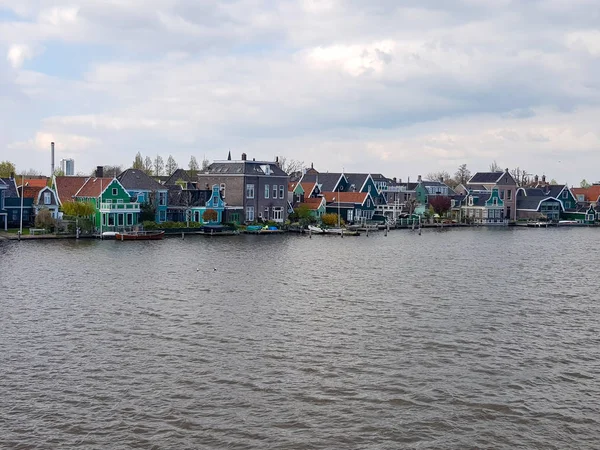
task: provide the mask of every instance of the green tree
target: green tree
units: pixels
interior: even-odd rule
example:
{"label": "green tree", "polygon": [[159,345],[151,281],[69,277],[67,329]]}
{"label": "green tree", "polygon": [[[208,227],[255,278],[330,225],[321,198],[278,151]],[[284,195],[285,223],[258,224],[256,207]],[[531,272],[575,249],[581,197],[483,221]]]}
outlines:
{"label": "green tree", "polygon": [[135,157],[132,167],[134,169],[140,170],[144,170],[145,169],[143,157],[142,158],[141,152],[138,151]]}
{"label": "green tree", "polygon": [[588,188],[592,185],[585,179],[583,179],[580,183],[580,187],[583,188]]}
{"label": "green tree", "polygon": [[208,209],[206,210],[205,210],[202,216],[203,221],[206,222],[216,222],[218,218],[218,212],[213,209]]}
{"label": "green tree", "polygon": [[78,217],[88,217],[94,214],[95,210],[94,204],[90,202],[80,202],[72,201],[63,203],[61,208],[64,214],[69,216]]}
{"label": "green tree", "polygon": [[8,161],[3,161],[1,162],[0,163],[0,177],[8,177],[15,174],[16,168],[14,164],[12,162]]}
{"label": "green tree", "polygon": [[153,164],[154,166],[154,176],[159,176],[163,175],[164,171],[164,163],[163,158],[159,155],[157,155],[155,159]]}
{"label": "green tree", "polygon": [[170,176],[178,169],[178,166],[175,160],[172,156],[173,155],[169,155],[169,156],[166,163],[165,170],[167,175]]}

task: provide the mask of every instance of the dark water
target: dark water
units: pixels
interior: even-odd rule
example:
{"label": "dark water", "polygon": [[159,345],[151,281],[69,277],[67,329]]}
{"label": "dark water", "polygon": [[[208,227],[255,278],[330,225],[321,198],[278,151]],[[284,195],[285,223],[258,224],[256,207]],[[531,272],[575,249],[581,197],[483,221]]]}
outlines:
{"label": "dark water", "polygon": [[153,242],[0,242],[0,449],[113,449],[278,448],[282,449],[401,448],[598,448],[600,444],[600,291],[597,275],[600,229],[483,230],[414,233],[401,231],[356,238],[281,236],[244,236],[228,239],[185,238]]}

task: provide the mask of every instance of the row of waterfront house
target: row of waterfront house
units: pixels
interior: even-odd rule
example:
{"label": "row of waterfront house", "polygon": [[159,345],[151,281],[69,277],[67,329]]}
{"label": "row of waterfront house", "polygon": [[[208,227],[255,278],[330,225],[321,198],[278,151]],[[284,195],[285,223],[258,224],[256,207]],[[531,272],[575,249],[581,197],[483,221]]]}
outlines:
{"label": "row of waterfront house", "polygon": [[401,218],[438,217],[462,223],[489,225],[505,225],[521,221],[552,221],[569,220],[589,224],[600,223],[600,184],[586,188],[570,188],[565,184],[551,184],[536,176],[532,183],[520,187],[508,170],[493,172],[477,172],[468,181],[453,188],[438,180],[424,180],[419,176],[415,182],[406,182],[380,174],[319,172],[314,167],[289,175],[282,170],[278,161],[254,161],[242,154],[241,159],[216,161],[197,173],[179,169],[167,177],[152,177],[137,169],[128,169],[114,177],[104,177],[102,166],[98,167],[94,177],[60,176],[47,179],[0,178],[0,227],[7,228],[32,225],[36,216],[45,208],[54,219],[61,219],[63,206],[68,202],[84,202],[92,204],[95,212],[88,218],[95,230],[113,231],[137,227],[143,220],[150,219],[159,224],[166,222],[206,223],[206,211],[211,210],[210,222],[252,223],[266,221],[282,224],[287,223],[289,215],[301,210],[318,220],[325,213],[338,213],[347,224],[370,222],[374,215],[385,216],[391,223]]}

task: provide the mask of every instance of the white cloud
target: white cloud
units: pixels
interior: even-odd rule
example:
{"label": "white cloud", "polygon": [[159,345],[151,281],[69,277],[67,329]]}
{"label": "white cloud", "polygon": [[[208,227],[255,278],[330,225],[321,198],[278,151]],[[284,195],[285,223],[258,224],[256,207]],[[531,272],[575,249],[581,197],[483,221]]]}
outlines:
{"label": "white cloud", "polygon": [[7,54],[7,60],[13,68],[20,68],[26,60],[33,58],[33,52],[32,48],[27,45],[19,44],[14,44],[9,47]]}
{"label": "white cloud", "polygon": [[[0,22],[0,48],[6,49],[8,75],[0,74],[0,92],[10,92],[12,109],[19,103],[19,115],[0,110],[0,121],[13,124],[11,137],[0,136],[0,146],[12,141],[21,151],[14,158],[26,158],[26,148],[46,150],[50,138],[79,154],[78,167],[93,167],[99,163],[129,163],[136,151],[172,153],[182,163],[192,154],[222,159],[230,149],[264,159],[280,154],[316,163],[323,170],[362,169],[402,176],[443,168],[450,171],[461,162],[485,168],[493,158],[504,164],[553,169],[551,159],[584,161],[561,171],[592,171],[600,132],[592,119],[600,110],[599,60],[600,42],[592,0],[550,0],[546,2],[409,0],[401,3],[391,0],[335,0],[283,2],[264,0],[233,0],[225,2],[184,2],[177,0],[90,1],[59,4],[51,0],[24,0],[10,3],[20,20]],[[44,73],[32,71],[26,63],[42,50],[59,52],[76,44],[83,58],[69,52],[70,63]],[[68,65],[78,65],[76,73],[68,73]],[[46,54],[46,61],[63,54]],[[580,177],[597,178],[591,172]]]}

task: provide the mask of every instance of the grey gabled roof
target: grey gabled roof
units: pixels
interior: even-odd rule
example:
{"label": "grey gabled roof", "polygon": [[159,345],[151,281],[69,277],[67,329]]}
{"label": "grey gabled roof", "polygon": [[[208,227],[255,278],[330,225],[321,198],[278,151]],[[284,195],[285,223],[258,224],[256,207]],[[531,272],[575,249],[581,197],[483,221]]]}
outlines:
{"label": "grey gabled roof", "polygon": [[[473,204],[472,206],[476,206],[480,207],[485,206],[485,204],[489,199],[491,196],[491,192],[484,192],[486,193],[482,193],[472,194],[473,198]],[[467,206],[471,206],[470,205],[467,204]]]}
{"label": "grey gabled roof", "polygon": [[354,185],[356,191],[360,191],[365,183],[369,176],[369,174],[357,173],[344,173],[345,176],[350,186]]}
{"label": "grey gabled roof", "polygon": [[473,175],[469,180],[467,184],[484,184],[496,183],[499,178],[505,173],[500,171],[498,172],[478,172]]}
{"label": "grey gabled roof", "polygon": [[[563,209],[562,202],[558,199],[548,195],[534,195],[534,192],[525,196],[517,196],[517,209],[537,211],[539,208],[542,201],[548,200],[552,200],[556,201],[561,205],[561,209]],[[530,189],[531,191],[535,191],[539,191],[539,189]]]}
{"label": "grey gabled roof", "polygon": [[187,182],[188,184],[193,181],[192,180],[186,170],[182,168],[178,169],[166,180],[164,184],[165,186],[172,185],[176,185],[178,181],[182,180],[183,181]]}
{"label": "grey gabled roof", "polygon": [[200,174],[207,173],[214,175],[226,174],[229,175],[243,174],[248,175],[266,175],[262,167],[269,165],[270,175],[275,176],[287,177],[288,176],[275,162],[253,161],[249,161],[216,161],[209,165],[206,171],[200,171]]}
{"label": "grey gabled roof", "polygon": [[5,184],[9,187],[5,190],[5,199],[12,198],[19,198],[19,197],[16,185],[15,180],[11,178],[0,178],[4,184]]}
{"label": "grey gabled roof", "polygon": [[302,177],[301,183],[309,182],[312,183],[318,183],[321,187],[321,192],[334,192],[337,184],[341,177],[341,173],[325,173],[311,174],[307,173]]}
{"label": "grey gabled roof", "polygon": [[165,191],[167,188],[148,176],[144,171],[137,169],[127,169],[118,176],[117,179],[123,186],[127,190],[135,190],[158,191]]}

